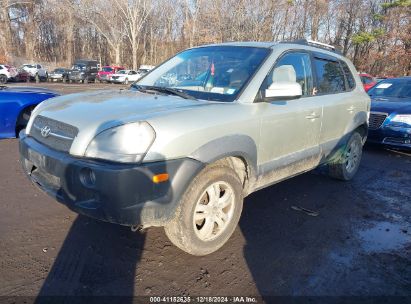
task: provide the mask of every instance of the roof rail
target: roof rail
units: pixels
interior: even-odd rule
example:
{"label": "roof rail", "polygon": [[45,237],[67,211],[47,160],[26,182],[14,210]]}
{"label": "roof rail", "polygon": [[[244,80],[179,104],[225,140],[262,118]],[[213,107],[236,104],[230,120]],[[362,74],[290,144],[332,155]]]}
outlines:
{"label": "roof rail", "polygon": [[298,39],[300,40],[284,41],[279,42],[282,43],[289,43],[298,44],[316,47],[324,49],[335,52],[336,53],[342,55],[342,52],[336,47],[332,45],[327,44],[311,40],[305,39]]}

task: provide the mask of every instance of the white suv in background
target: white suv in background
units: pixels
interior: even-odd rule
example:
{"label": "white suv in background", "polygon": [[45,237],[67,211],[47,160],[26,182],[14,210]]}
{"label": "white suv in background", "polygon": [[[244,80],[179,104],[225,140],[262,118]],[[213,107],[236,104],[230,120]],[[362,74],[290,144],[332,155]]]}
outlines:
{"label": "white suv in background", "polygon": [[46,69],[41,65],[37,63],[38,64],[35,63],[31,64],[23,64],[22,69],[23,69],[28,73],[29,73],[31,78],[35,78],[39,77],[40,80],[47,80],[48,76],[48,73]]}
{"label": "white suv in background", "polygon": [[0,84],[4,84],[5,83],[9,80],[17,76],[18,73],[16,68],[13,67],[9,65],[0,64]]}

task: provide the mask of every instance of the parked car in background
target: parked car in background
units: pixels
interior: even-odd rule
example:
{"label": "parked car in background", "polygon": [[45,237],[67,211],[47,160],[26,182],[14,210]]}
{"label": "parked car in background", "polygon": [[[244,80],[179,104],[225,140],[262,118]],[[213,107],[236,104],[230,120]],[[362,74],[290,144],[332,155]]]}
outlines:
{"label": "parked car in background", "polygon": [[380,82],[367,92],[372,99],[371,110],[369,121],[369,127],[368,142],[381,144],[396,148],[411,150],[411,77],[402,77],[400,78],[392,78],[384,80]]}
{"label": "parked car in background", "polygon": [[51,72],[48,79],[50,81],[61,81],[66,82],[68,79],[69,73],[69,69],[63,68],[57,68]]}
{"label": "parked car in background", "polygon": [[142,77],[135,71],[133,70],[120,70],[115,74],[111,75],[109,79],[109,82],[113,83],[117,83],[128,84],[129,82],[133,82],[138,80],[138,79]]}
{"label": "parked car in background", "polygon": [[92,60],[82,59],[83,60],[78,60],[73,64],[72,68],[69,72],[69,83],[76,82],[86,83],[91,82],[95,82],[97,78],[98,68],[98,63],[96,60]]}
{"label": "parked car in background", "polygon": [[14,67],[10,65],[2,64],[0,64],[0,84],[4,84],[8,81],[12,80],[16,77],[17,73],[17,69]]}
{"label": "parked car in background", "polygon": [[25,70],[20,68],[21,69],[18,69],[16,77],[15,76],[14,81],[19,82],[26,82],[30,81],[30,74],[26,71]]}
{"label": "parked car in background", "polygon": [[149,65],[141,65],[137,71],[137,72],[139,76],[139,78],[143,77],[145,75],[150,71],[155,68],[155,66]]}
{"label": "parked car in background", "polygon": [[33,64],[23,64],[21,68],[25,70],[28,74],[29,73],[31,79],[37,79],[41,81],[46,81],[48,77],[48,74],[47,69],[44,68],[41,64],[35,63]]}
{"label": "parked car in background", "polygon": [[53,91],[41,88],[19,87],[12,87],[0,86],[0,139],[5,138],[12,138],[18,136],[19,132],[26,127],[32,111],[38,104],[47,99],[58,96],[60,95]]}
{"label": "parked car in background", "polygon": [[110,80],[110,76],[117,73],[118,71],[126,69],[122,66],[103,66],[101,70],[99,71],[97,75],[97,79],[101,82],[109,82]]}
{"label": "parked car in background", "polygon": [[377,83],[377,81],[374,77],[369,74],[363,73],[358,74],[360,75],[361,81],[363,85],[366,92],[371,88]]}
{"label": "parked car in background", "polygon": [[[240,218],[244,197],[260,189],[324,165],[331,177],[343,180],[351,180],[359,168],[363,146],[367,133],[370,98],[364,91],[354,65],[331,46],[311,41],[280,42],[244,42],[203,46],[182,51],[131,85],[130,89],[83,93],[63,96],[43,103],[36,108],[25,132],[21,133],[20,146],[21,164],[26,175],[44,191],[76,212],[98,219],[129,226],[135,231],[140,227],[163,226],[171,242],[189,254],[204,255],[214,252],[226,243],[234,231]],[[201,74],[202,83],[183,85],[184,79],[197,79]]]}

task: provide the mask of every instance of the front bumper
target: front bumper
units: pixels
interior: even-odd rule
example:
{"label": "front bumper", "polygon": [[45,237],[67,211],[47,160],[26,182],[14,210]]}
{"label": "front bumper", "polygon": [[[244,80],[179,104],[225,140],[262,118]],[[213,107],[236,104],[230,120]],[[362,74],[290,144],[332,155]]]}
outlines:
{"label": "front bumper", "polygon": [[69,80],[76,81],[80,81],[85,80],[86,76],[87,75],[82,74],[84,75],[76,74],[78,75],[69,75]]}
{"label": "front bumper", "polygon": [[124,83],[125,81],[125,79],[123,78],[119,78],[115,79],[111,78],[110,81],[110,82],[115,83]]}
{"label": "front bumper", "polygon": [[63,76],[57,75],[59,76],[51,74],[49,76],[50,79],[55,80],[61,80],[65,77]]}
{"label": "front bumper", "polygon": [[[201,162],[188,158],[140,164],[121,164],[74,157],[66,153],[50,149],[29,136],[22,131],[20,135],[20,158],[24,171],[30,180],[48,194],[74,211],[100,220],[125,225],[161,226],[173,217],[175,209],[181,197],[191,181],[204,166]],[[163,173],[169,173],[169,181],[156,184],[152,182],[152,176]]]}
{"label": "front bumper", "polygon": [[409,128],[398,127],[394,127],[387,125],[389,126],[384,126],[376,130],[369,130],[368,135],[367,141],[371,143],[381,144],[398,149],[411,150],[411,129]]}

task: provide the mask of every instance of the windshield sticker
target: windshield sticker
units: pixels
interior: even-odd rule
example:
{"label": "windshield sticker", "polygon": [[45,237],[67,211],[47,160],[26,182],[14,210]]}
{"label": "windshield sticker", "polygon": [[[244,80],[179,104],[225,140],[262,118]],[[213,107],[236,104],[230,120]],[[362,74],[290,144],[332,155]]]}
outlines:
{"label": "windshield sticker", "polygon": [[393,84],[389,83],[382,83],[384,84],[379,84],[376,88],[384,89],[388,88]]}

